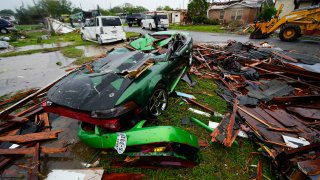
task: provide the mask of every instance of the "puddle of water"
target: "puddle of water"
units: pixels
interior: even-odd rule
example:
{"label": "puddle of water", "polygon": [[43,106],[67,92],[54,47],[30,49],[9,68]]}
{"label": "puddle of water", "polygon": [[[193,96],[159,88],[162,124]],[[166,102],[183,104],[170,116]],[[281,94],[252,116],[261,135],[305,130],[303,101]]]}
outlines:
{"label": "puddle of water", "polygon": [[74,44],[73,42],[60,42],[56,43],[48,44],[32,45],[19,47],[15,48],[11,48],[2,50],[0,50],[0,54],[10,52],[16,52],[32,50],[39,49],[49,48],[62,47],[68,46]]}
{"label": "puddle of water", "polygon": [[115,43],[111,43],[103,45],[104,46],[98,45],[92,45],[80,46],[76,46],[77,49],[80,49],[84,51],[84,56],[87,57],[98,56],[102,54],[106,54],[107,52],[113,48],[118,48],[123,47],[125,43],[121,42],[113,42]]}
{"label": "puddle of water", "polygon": [[106,54],[107,51],[110,50],[110,49],[104,46],[88,45],[86,46],[76,46],[77,49],[80,49],[84,51],[84,56],[87,57],[97,56],[102,54]]}
{"label": "puddle of water", "polygon": [[[10,57],[4,58],[0,58],[0,96],[9,93],[28,88],[38,87],[40,88],[44,86],[53,81],[59,77],[65,74],[65,70],[60,67],[66,66],[73,62],[75,59],[68,58],[64,57],[62,53],[58,52],[39,53],[28,55]],[[57,62],[61,62],[61,66],[56,65]]]}

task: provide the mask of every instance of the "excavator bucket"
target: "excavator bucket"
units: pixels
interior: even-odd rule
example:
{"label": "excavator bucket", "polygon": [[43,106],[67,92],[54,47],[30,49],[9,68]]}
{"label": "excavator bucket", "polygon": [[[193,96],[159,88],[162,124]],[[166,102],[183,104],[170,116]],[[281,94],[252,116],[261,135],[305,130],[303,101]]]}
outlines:
{"label": "excavator bucket", "polygon": [[263,39],[268,37],[268,34],[263,34],[260,26],[255,26],[255,28],[253,32],[251,33],[249,38],[252,39]]}

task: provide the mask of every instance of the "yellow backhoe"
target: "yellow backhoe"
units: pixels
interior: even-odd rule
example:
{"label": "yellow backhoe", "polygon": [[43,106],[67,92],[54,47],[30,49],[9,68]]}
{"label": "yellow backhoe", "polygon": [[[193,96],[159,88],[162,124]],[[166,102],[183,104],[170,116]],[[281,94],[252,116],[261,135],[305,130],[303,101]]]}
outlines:
{"label": "yellow backhoe", "polygon": [[283,7],[282,3],[273,19],[268,22],[259,22],[255,24],[255,30],[251,33],[250,38],[253,39],[261,39],[266,38],[275,31],[280,28],[279,38],[284,41],[293,41],[302,36],[303,35],[316,36],[320,36],[320,5],[312,6],[305,8],[298,9],[293,11],[279,19],[279,15]]}

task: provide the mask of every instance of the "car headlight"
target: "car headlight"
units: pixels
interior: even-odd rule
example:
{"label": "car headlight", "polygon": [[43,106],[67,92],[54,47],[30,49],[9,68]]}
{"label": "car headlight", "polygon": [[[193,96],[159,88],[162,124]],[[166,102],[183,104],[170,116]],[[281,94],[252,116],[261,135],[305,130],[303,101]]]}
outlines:
{"label": "car headlight", "polygon": [[106,110],[100,110],[92,111],[91,113],[91,117],[94,118],[103,118],[105,119],[110,118],[117,117],[137,108],[138,108],[138,106],[134,101],[130,101],[122,105],[120,105],[114,108]]}

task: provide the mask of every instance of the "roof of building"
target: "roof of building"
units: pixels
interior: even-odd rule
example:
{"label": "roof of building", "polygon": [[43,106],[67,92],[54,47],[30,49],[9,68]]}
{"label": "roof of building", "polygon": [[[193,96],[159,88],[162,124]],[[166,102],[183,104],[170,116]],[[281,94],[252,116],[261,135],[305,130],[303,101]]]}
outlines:
{"label": "roof of building", "polygon": [[260,8],[263,1],[264,0],[243,0],[239,1],[233,1],[223,2],[211,3],[209,9],[210,10],[217,9],[215,10],[224,9],[237,5],[244,6],[251,8]]}

